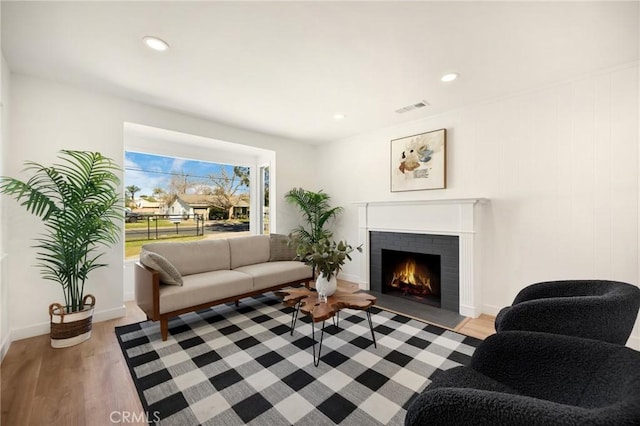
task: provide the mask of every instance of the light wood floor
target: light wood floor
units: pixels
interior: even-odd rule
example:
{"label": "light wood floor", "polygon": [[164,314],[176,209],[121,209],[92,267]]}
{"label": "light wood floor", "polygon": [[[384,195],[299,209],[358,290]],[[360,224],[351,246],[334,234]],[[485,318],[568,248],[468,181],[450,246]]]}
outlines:
{"label": "light wood floor", "polygon": [[[148,424],[140,417],[143,412],[137,393],[115,336],[114,327],[146,320],[145,316],[133,302],[126,302],[127,316],[94,324],[91,339],[74,347],[62,349],[51,349],[48,335],[31,338],[13,342],[0,368],[1,393],[0,397],[1,413],[0,424],[7,426],[30,425],[108,425],[113,423]],[[494,333],[493,317],[484,315],[477,319],[466,320],[454,330],[479,339]],[[354,288],[345,283],[341,283],[342,288]]]}

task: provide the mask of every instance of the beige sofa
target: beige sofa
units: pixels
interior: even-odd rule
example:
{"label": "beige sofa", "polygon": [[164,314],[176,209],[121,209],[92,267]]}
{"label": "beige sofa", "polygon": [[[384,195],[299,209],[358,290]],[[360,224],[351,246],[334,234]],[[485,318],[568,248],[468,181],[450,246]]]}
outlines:
{"label": "beige sofa", "polygon": [[293,260],[296,252],[286,245],[286,235],[254,235],[234,238],[185,242],[152,243],[143,245],[139,261],[135,266],[135,295],[137,304],[152,321],[160,321],[162,341],[167,339],[169,319],[181,314],[232,301],[238,302],[242,298],[302,283],[306,285],[314,278],[310,267],[301,262]]}

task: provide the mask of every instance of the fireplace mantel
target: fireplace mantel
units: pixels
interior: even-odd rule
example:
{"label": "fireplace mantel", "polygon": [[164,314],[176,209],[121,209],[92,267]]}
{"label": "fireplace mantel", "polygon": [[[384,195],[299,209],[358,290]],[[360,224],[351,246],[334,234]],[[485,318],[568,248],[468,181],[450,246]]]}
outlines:
{"label": "fireplace mantel", "polygon": [[440,199],[418,200],[405,200],[383,201],[376,201],[356,202],[353,204],[360,205],[368,205],[372,206],[381,205],[389,206],[394,205],[427,205],[450,204],[471,204],[487,202],[489,200],[485,198],[465,198],[461,199]]}
{"label": "fireplace mantel", "polygon": [[454,235],[459,237],[460,315],[478,317],[481,312],[481,284],[478,271],[480,251],[476,247],[479,237],[476,224],[482,205],[489,201],[484,198],[464,199],[419,200],[413,201],[380,201],[356,203],[359,213],[359,243],[363,245],[363,250],[366,255],[366,262],[361,263],[361,278],[360,286],[365,289],[370,289],[369,267],[370,263],[369,250],[369,231],[416,233],[421,234]]}

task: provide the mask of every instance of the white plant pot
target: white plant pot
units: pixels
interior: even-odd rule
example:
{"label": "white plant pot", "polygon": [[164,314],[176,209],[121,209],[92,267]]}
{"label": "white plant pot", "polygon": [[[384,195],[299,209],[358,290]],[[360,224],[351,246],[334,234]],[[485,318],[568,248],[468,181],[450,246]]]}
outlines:
{"label": "white plant pot", "polygon": [[337,278],[334,274],[329,281],[322,273],[316,278],[316,290],[321,298],[327,297],[333,295],[337,288]]}

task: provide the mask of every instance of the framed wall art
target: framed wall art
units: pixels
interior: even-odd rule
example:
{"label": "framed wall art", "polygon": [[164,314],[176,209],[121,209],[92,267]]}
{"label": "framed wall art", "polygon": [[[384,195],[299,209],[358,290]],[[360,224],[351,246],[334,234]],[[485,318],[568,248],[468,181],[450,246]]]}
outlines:
{"label": "framed wall art", "polygon": [[446,188],[446,128],[420,134],[391,140],[391,192],[403,191],[441,189]]}

